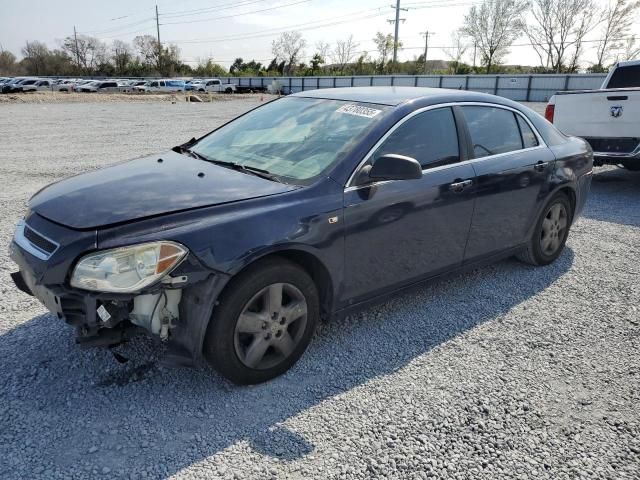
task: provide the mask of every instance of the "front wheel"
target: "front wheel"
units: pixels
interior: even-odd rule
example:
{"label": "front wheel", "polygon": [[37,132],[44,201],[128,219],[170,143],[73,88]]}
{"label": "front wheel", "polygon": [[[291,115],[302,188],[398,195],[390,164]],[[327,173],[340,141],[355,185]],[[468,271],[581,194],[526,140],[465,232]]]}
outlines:
{"label": "front wheel", "polygon": [[530,239],[526,249],[517,257],[523,262],[538,266],[548,265],[557,259],[561,254],[566,242],[572,220],[573,214],[570,201],[564,193],[557,193],[548,203],[537,222],[533,235]]}
{"label": "front wheel", "polygon": [[317,289],[312,279],[303,269],[288,261],[270,259],[251,267],[231,281],[214,310],[205,339],[205,355],[210,364],[229,380],[237,384],[254,384],[264,382],[284,373],[302,356],[313,336],[319,316],[319,302]]}

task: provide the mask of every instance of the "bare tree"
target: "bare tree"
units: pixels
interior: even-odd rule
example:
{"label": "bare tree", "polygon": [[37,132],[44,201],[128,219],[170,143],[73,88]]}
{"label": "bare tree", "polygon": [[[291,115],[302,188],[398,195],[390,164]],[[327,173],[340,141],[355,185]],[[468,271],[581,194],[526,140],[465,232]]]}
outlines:
{"label": "bare tree", "polygon": [[503,58],[509,51],[509,47],[518,36],[522,30],[521,14],[528,4],[527,0],[484,0],[480,6],[472,6],[469,12],[465,17],[464,22],[463,32],[472,39],[481,55],[482,62],[486,67],[487,73],[491,73],[491,68]]}
{"label": "bare tree", "polygon": [[627,38],[623,47],[622,53],[622,57],[624,61],[634,60],[640,57],[640,43],[635,35]]}
{"label": "bare tree", "polygon": [[77,40],[72,36],[66,37],[63,41],[62,46],[62,50],[67,53],[70,57],[76,61],[76,66],[88,73],[94,69],[96,65],[103,62],[106,58],[106,47],[104,43],[98,39],[90,36],[78,35]]}
{"label": "bare tree", "polygon": [[597,60],[596,66],[603,70],[605,62],[610,58],[613,51],[620,50],[626,47],[623,37],[627,35],[632,24],[636,13],[640,7],[640,1],[632,0],[609,0],[602,13],[603,25],[599,41],[596,48]]}
{"label": "bare tree", "polygon": [[527,12],[530,20],[526,23],[523,22],[524,30],[540,60],[541,66],[547,69],[558,73],[564,68],[571,70],[577,69],[585,36],[597,26],[597,10],[594,0],[532,0],[531,7]]}
{"label": "bare tree", "polygon": [[390,34],[385,35],[381,32],[377,32],[375,37],[373,40],[376,45],[376,48],[379,54],[379,72],[383,74],[386,64],[387,60],[394,46],[394,37]]}
{"label": "bare tree", "polygon": [[359,44],[355,42],[352,35],[350,35],[347,40],[340,40],[336,42],[336,46],[332,53],[332,62],[337,65],[341,73],[344,72],[345,68],[354,58]]}
{"label": "bare tree", "polygon": [[331,48],[329,43],[324,41],[320,41],[315,44],[316,51],[322,59],[326,61],[326,60]]}
{"label": "bare tree", "polygon": [[459,68],[463,58],[469,47],[464,34],[461,30],[452,31],[450,38],[451,44],[450,48],[443,49],[443,51],[447,57],[451,60],[450,64],[453,74],[459,74]]}
{"label": "bare tree", "polygon": [[159,69],[160,65],[160,59],[157,38],[151,35],[145,35],[141,36],[136,36],[133,40],[133,44],[139,56],[141,62],[145,65],[150,66],[154,66]]}
{"label": "bare tree", "polygon": [[0,75],[9,75],[14,74],[17,68],[16,62],[16,58],[14,54],[6,50],[0,48]]}
{"label": "bare tree", "polygon": [[293,73],[300,59],[304,54],[304,48],[306,47],[307,43],[300,32],[296,31],[282,33],[278,39],[272,42],[272,54],[280,61],[285,61],[284,75],[289,75]]}
{"label": "bare tree", "polygon": [[128,65],[132,58],[132,48],[128,43],[121,40],[114,40],[111,47],[114,66],[117,73],[124,73]]}
{"label": "bare tree", "polygon": [[35,75],[40,75],[45,74],[46,67],[46,63],[50,53],[48,48],[44,43],[36,41],[31,42],[27,41],[25,46],[22,50],[22,54],[24,58],[23,62],[25,63],[28,74]]}

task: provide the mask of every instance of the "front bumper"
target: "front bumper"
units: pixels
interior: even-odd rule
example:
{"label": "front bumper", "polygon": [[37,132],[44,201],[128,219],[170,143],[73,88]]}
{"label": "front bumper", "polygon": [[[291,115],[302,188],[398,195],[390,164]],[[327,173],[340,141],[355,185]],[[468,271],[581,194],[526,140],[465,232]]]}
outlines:
{"label": "front bumper", "polygon": [[[144,295],[159,295],[168,290],[180,289],[179,314],[171,326],[167,340],[168,347],[165,362],[174,365],[202,365],[202,345],[214,303],[228,280],[228,276],[205,268],[191,253],[170,275],[177,277],[185,277],[189,280],[179,285],[160,283],[151,286],[143,291],[130,294],[91,292],[69,287],[68,275],[71,271],[75,260],[88,250],[95,249],[95,232],[78,232],[59,226],[32,214],[26,223],[20,222],[10,246],[10,256],[20,269],[11,276],[17,288],[37,298],[52,314],[75,328],[77,343],[89,346],[113,346],[144,330],[137,326],[130,315],[134,310],[134,299]],[[24,236],[25,224],[31,229],[57,242],[51,254],[41,251]],[[105,311],[109,312],[106,316],[99,313]]]}

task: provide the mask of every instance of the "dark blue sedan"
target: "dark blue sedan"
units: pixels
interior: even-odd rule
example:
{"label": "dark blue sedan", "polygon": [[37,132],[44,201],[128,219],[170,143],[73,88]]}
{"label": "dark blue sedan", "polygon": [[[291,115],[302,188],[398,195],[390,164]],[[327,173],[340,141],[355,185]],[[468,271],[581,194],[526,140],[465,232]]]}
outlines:
{"label": "dark blue sedan", "polygon": [[242,384],[260,383],[286,372],[304,353],[320,320],[347,313],[420,282],[514,255],[529,263],[542,266],[552,262],[562,253],[571,225],[584,206],[591,180],[593,155],[586,141],[563,135],[539,115],[516,102],[486,94],[438,89],[372,87],[319,90],[292,95],[256,108],[199,139],[194,139],[172,150],[66,179],[44,188],[31,199],[27,215],[18,224],[10,251],[20,270],[12,275],[18,288],[38,298],[59,318],[74,326],[80,344],[114,346],[141,332],[149,332],[168,343],[166,362],[188,365],[211,364],[230,380]]}

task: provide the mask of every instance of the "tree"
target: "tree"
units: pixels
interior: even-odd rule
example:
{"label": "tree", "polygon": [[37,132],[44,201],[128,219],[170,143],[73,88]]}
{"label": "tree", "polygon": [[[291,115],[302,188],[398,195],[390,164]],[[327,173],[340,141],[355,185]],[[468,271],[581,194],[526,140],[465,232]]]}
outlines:
{"label": "tree", "polygon": [[332,54],[332,60],[337,65],[340,72],[344,73],[345,68],[353,59],[359,44],[355,42],[352,35],[350,35],[347,40],[341,40],[337,41],[336,46]]}
{"label": "tree", "polygon": [[315,75],[319,68],[321,64],[324,64],[325,62],[324,58],[322,57],[320,53],[315,53],[310,62],[311,64],[311,75]]}
{"label": "tree", "polygon": [[297,31],[293,31],[289,32],[283,32],[278,39],[272,42],[272,52],[278,60],[285,62],[284,74],[289,75],[293,74],[300,58],[304,55],[304,50],[307,44],[301,33]]}
{"label": "tree", "polygon": [[0,50],[0,75],[12,75],[16,72],[17,68],[16,62],[16,58],[14,54],[8,51],[4,50]]}
{"label": "tree", "polygon": [[378,65],[379,69],[379,73],[384,73],[384,69],[388,58],[390,53],[393,49],[394,45],[394,37],[390,34],[385,35],[381,32],[377,32],[375,37],[373,40],[376,45],[376,48],[379,54],[379,61]]}
{"label": "tree", "polygon": [[624,61],[634,60],[640,57],[640,45],[637,41],[636,36],[632,36],[627,38],[623,47],[622,57]]}
{"label": "tree", "polygon": [[210,59],[204,60],[200,58],[198,66],[194,70],[194,74],[198,76],[205,77],[218,77],[225,76],[228,72],[220,65],[214,62]]}
{"label": "tree", "polygon": [[472,6],[469,12],[465,17],[462,31],[472,39],[480,53],[482,62],[486,69],[489,74],[494,64],[499,63],[509,51],[509,47],[522,31],[522,23],[520,19],[520,15],[527,5],[527,0],[484,0],[480,6]]}
{"label": "tree", "polygon": [[328,42],[320,41],[316,43],[316,50],[320,57],[326,60],[330,50],[330,45]]}
{"label": "tree", "polygon": [[160,65],[159,58],[159,52],[157,39],[151,35],[144,35],[142,36],[136,36],[133,40],[134,47],[137,51],[139,57],[142,64],[155,67],[158,70]]}
{"label": "tree", "polygon": [[104,62],[107,56],[107,52],[106,45],[100,40],[93,37],[78,34],[77,39],[73,36],[66,37],[63,41],[62,46],[62,50],[66,52],[76,64],[78,70],[82,70],[86,73],[92,73],[97,64]]}
{"label": "tree", "polygon": [[597,62],[596,65],[601,68],[604,68],[604,64],[611,56],[611,52],[624,49],[627,45],[623,40],[633,23],[635,14],[640,7],[640,1],[618,0],[610,0],[602,12],[603,23],[603,27],[600,33],[600,40],[596,47]]}
{"label": "tree", "polygon": [[530,21],[523,24],[524,30],[540,60],[541,66],[550,71],[559,73],[564,69],[568,71],[576,70],[582,49],[582,44],[586,35],[596,27],[596,7],[593,0],[533,0],[529,11]]}
{"label": "tree", "polygon": [[47,60],[50,54],[49,50],[44,43],[36,41],[31,42],[27,41],[25,47],[22,48],[23,62],[28,75],[46,75]]}
{"label": "tree", "polygon": [[[464,34],[461,30],[457,30],[451,33],[451,47],[443,50],[446,56],[451,59],[450,66],[453,74],[458,74],[460,73],[459,69],[463,66],[462,59],[469,47],[468,43],[466,41]],[[424,63],[424,55],[422,60]]]}
{"label": "tree", "polygon": [[132,59],[132,50],[131,46],[127,43],[121,40],[114,40],[111,47],[113,63],[114,64],[115,72],[121,74],[125,74],[127,70],[128,66]]}

